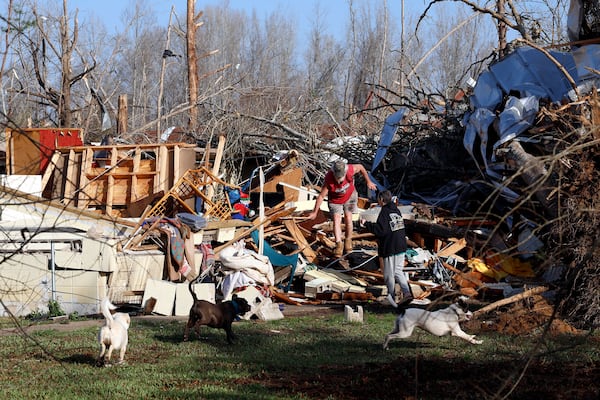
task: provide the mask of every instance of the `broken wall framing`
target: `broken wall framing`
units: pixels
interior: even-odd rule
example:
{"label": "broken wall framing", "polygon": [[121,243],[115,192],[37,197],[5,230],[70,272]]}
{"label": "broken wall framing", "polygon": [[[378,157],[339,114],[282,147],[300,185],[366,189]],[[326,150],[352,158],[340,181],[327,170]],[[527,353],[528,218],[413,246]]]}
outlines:
{"label": "broken wall framing", "polygon": [[[139,217],[156,193],[165,192],[188,170],[194,168],[196,161],[195,145],[180,144],[153,144],[73,147],[58,149],[53,155],[51,161],[42,178],[42,186],[44,197],[52,199],[63,199],[64,204],[81,209],[93,209],[101,213],[116,217]],[[98,157],[99,153],[105,157]]]}

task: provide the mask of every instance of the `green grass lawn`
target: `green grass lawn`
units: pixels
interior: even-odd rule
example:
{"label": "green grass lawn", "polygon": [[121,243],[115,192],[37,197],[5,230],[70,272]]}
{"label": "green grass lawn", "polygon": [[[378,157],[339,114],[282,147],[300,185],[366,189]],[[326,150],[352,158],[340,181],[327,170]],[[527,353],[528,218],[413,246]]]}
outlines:
{"label": "green grass lawn", "polygon": [[[543,338],[532,336],[515,337],[494,333],[481,333],[484,345],[475,346],[454,337],[435,337],[419,330],[409,339],[391,342],[389,352],[381,349],[382,339],[393,326],[394,314],[385,312],[365,312],[365,324],[345,323],[342,312],[317,314],[274,321],[240,321],[233,324],[238,338],[237,344],[227,345],[224,331],[203,327],[201,339],[192,334],[190,342],[182,342],[185,320],[133,319],[130,331],[130,343],[124,364],[101,368],[95,365],[98,350],[96,337],[101,320],[94,326],[69,330],[39,330],[26,335],[0,335],[0,376],[3,399],[296,399],[378,399],[496,398],[495,393],[552,397],[557,388],[575,398],[575,390],[586,390],[593,395],[598,394],[599,336],[595,335]],[[545,385],[542,377],[547,375],[554,386]]]}

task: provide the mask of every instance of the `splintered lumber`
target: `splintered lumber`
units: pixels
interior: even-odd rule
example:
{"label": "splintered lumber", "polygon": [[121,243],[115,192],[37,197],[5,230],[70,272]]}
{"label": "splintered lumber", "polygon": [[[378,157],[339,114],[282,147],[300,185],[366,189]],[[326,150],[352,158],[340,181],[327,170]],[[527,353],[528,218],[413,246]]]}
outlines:
{"label": "splintered lumber", "polygon": [[262,221],[263,222],[257,224],[250,228],[235,235],[235,237],[229,241],[218,247],[214,249],[214,252],[215,256],[221,251],[225,248],[229,246],[243,238],[247,237],[248,236],[262,225],[267,225],[271,223],[271,220],[267,219],[266,219]]}
{"label": "splintered lumber", "polygon": [[353,233],[352,238],[352,240],[371,239],[375,238],[375,235],[369,232],[365,233]]}
{"label": "splintered lumber", "polygon": [[436,255],[439,257],[448,257],[454,255],[461,250],[466,247],[466,241],[464,238],[460,238],[462,239],[456,241],[445,247],[439,250]]}
{"label": "splintered lumber", "polygon": [[317,231],[316,235],[316,239],[320,242],[324,244],[326,247],[333,248],[335,247],[335,242],[332,240],[328,238],[326,233],[322,231]]}
{"label": "splintered lumber", "polygon": [[303,304],[294,300],[289,296],[277,290],[272,290],[271,293],[272,295],[277,301],[285,303],[291,305],[300,305]]}
{"label": "splintered lumber", "polygon": [[[211,171],[214,176],[218,176],[224,149],[225,145],[225,136],[220,134],[217,150],[213,164],[212,171]],[[214,195],[215,189],[214,185],[208,185],[206,195],[208,199],[212,201]],[[207,163],[210,157],[206,157]]]}
{"label": "splintered lumber", "polygon": [[261,226],[267,226],[274,221],[277,220],[283,216],[286,216],[295,210],[284,209],[284,210],[271,214],[261,221],[257,219],[253,221],[253,225],[252,227],[237,234],[234,238],[222,245],[214,249],[215,256],[221,251],[225,248],[245,237],[249,236],[250,234]]}
{"label": "splintered lumber", "polygon": [[316,299],[324,301],[366,301],[375,300],[375,297],[370,293],[337,292],[336,292],[326,292],[322,293],[316,293]]}
{"label": "splintered lumber", "polygon": [[533,295],[542,293],[548,290],[548,286],[538,286],[508,298],[502,299],[473,312],[474,317],[488,312],[498,308],[518,301],[524,299]]}
{"label": "splintered lumber", "polygon": [[353,272],[360,275],[371,277],[383,280],[384,278],[382,273],[379,273],[370,271],[366,271],[358,269],[356,270],[353,271]]}
{"label": "splintered lumber", "polygon": [[469,282],[475,286],[475,288],[480,288],[485,286],[484,282],[456,268],[447,263],[442,261],[443,266],[456,274],[462,279]]}
{"label": "splintered lumber", "polygon": [[302,252],[302,253],[306,258],[308,262],[312,263],[317,258],[317,254],[311,247],[304,235],[294,221],[290,220],[284,220],[284,224],[287,229],[298,245]]}

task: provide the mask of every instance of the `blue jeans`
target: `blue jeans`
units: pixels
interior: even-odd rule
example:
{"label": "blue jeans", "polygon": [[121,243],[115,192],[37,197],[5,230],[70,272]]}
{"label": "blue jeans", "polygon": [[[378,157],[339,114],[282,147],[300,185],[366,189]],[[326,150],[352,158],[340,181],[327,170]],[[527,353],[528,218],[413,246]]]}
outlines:
{"label": "blue jeans", "polygon": [[384,281],[388,291],[388,293],[395,297],[395,283],[399,284],[403,293],[403,297],[412,296],[412,292],[411,292],[407,277],[403,270],[405,259],[405,252],[383,258],[383,265]]}

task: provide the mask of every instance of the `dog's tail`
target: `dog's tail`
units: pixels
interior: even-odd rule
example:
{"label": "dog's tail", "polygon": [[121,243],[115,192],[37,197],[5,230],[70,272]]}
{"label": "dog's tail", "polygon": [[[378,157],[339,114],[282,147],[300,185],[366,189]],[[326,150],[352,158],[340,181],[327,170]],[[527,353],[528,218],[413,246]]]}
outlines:
{"label": "dog's tail", "polygon": [[113,317],[110,311],[116,309],[117,307],[111,303],[108,297],[104,297],[101,302],[101,312],[103,315],[106,321],[107,326],[108,326],[112,325],[113,319]]}
{"label": "dog's tail", "polygon": [[189,290],[193,298],[194,302],[195,302],[198,300],[196,294],[193,289],[192,286],[196,282],[198,278],[191,280],[188,285]]}

